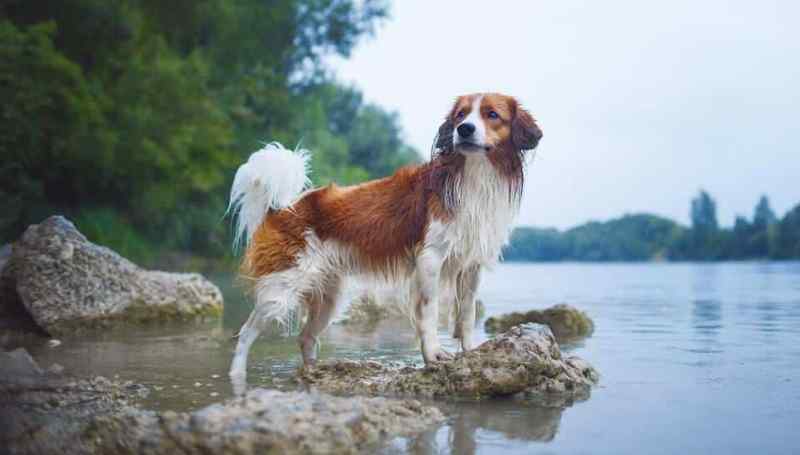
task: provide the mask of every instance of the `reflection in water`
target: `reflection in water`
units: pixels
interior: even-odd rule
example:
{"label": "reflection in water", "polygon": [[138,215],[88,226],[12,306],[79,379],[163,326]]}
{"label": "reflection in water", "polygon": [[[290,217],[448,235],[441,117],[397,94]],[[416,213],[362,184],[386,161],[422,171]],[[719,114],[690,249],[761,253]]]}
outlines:
{"label": "reflection in water", "polygon": [[483,443],[495,440],[515,440],[525,442],[549,442],[554,439],[558,431],[564,408],[541,406],[524,399],[496,399],[480,401],[434,403],[450,418],[448,422],[439,427],[413,438],[395,440],[382,453],[407,452],[417,454],[451,453],[456,454],[474,454]]}
{"label": "reflection in water", "polygon": [[697,299],[693,301],[692,309],[693,323],[693,327],[698,335],[711,336],[717,334],[722,327],[722,310],[721,303],[716,300]]}
{"label": "reflection in water", "polygon": [[699,266],[694,270],[692,287],[693,295],[692,315],[693,317],[693,327],[698,335],[705,337],[716,335],[722,327],[722,306],[720,301],[714,298],[718,295],[719,270],[717,266],[713,264]]}
{"label": "reflection in water", "polygon": [[722,303],[714,297],[718,295],[719,271],[715,264],[698,266],[693,273],[692,291],[693,295],[692,306],[692,329],[696,335],[694,345],[688,349],[688,353],[700,355],[701,357],[688,363],[698,366],[710,366],[723,351],[718,339],[723,326],[723,320]]}

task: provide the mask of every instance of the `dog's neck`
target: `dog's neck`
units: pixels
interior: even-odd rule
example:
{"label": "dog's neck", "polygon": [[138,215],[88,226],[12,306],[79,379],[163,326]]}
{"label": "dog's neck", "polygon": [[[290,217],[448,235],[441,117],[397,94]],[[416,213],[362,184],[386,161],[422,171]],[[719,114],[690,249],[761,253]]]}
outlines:
{"label": "dog's neck", "polygon": [[450,179],[445,197],[451,201],[451,219],[445,223],[446,235],[451,255],[456,256],[459,262],[489,265],[498,259],[503,245],[507,242],[519,209],[519,201],[512,183],[491,161],[487,155],[482,153],[464,155],[460,172]]}

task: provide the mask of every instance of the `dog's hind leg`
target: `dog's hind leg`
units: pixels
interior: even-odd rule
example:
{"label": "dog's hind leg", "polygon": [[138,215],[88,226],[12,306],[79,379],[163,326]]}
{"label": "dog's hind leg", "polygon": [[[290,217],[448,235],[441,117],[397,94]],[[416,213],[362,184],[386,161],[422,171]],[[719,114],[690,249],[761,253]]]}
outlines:
{"label": "dog's hind leg", "polygon": [[246,376],[247,360],[249,351],[253,343],[258,337],[266,324],[263,306],[261,302],[256,302],[256,305],[248,318],[241,328],[237,337],[237,344],[229,374],[232,377],[239,377],[243,378]]}
{"label": "dog's hind leg", "polygon": [[237,337],[237,344],[234,356],[231,365],[229,373],[233,387],[234,395],[241,395],[245,392],[247,387],[246,382],[247,356],[254,341],[258,338],[263,326],[261,320],[263,316],[261,313],[259,304],[257,303],[247,320],[243,325]]}
{"label": "dog's hind leg", "polygon": [[307,313],[307,321],[298,339],[298,343],[301,349],[304,365],[314,365],[317,355],[318,337],[327,327],[335,313],[340,290],[341,280],[338,276],[329,276],[324,279],[322,284],[306,295],[305,302]]}
{"label": "dog's hind leg", "polygon": [[265,276],[259,279],[255,289],[255,306],[249,317],[240,330],[236,348],[229,373],[230,377],[239,379],[242,383],[246,375],[248,354],[252,345],[261,333],[277,322],[287,328],[290,323],[290,316],[296,308],[299,295],[296,288],[291,284],[296,281],[297,271],[291,269],[286,271]]}

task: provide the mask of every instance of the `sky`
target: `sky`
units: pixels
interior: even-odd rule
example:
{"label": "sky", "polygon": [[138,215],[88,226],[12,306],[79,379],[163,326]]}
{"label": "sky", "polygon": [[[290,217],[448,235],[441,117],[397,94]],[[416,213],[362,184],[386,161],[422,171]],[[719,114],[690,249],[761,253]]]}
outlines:
{"label": "sky", "polygon": [[703,187],[717,200],[719,223],[730,226],[738,213],[750,217],[758,198],[766,193],[779,217],[800,201],[800,24],[799,1],[573,1],[443,1],[397,0],[392,3],[392,16],[371,37],[358,45],[349,59],[335,58],[329,63],[340,80],[358,85],[368,100],[399,113],[406,140],[427,156],[438,126],[457,95],[491,90],[515,96],[533,113],[545,133],[529,171],[519,224],[565,228],[591,220],[604,220],[628,213],[648,212],[689,223],[689,200]]}

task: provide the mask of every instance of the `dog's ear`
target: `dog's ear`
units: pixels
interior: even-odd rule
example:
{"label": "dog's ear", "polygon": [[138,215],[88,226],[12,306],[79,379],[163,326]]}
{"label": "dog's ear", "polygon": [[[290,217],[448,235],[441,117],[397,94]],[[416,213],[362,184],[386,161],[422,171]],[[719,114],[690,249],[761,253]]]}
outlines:
{"label": "dog's ear", "polygon": [[511,130],[512,141],[515,147],[521,150],[527,150],[534,149],[543,135],[541,130],[532,116],[524,109],[518,106],[512,121]]}
{"label": "dog's ear", "polygon": [[439,127],[435,144],[435,147],[440,150],[440,153],[448,151],[453,148],[453,134],[454,124],[449,115],[440,127]]}

